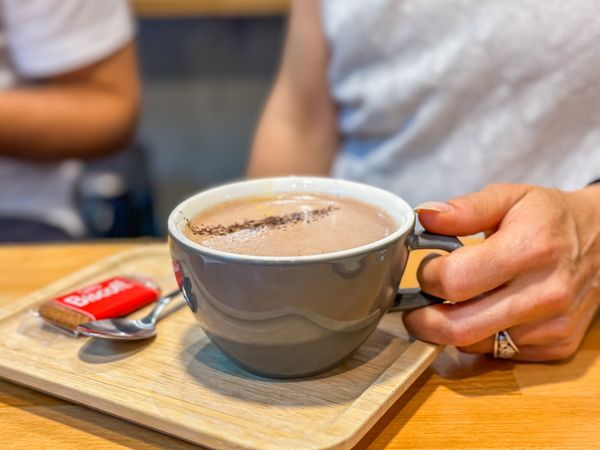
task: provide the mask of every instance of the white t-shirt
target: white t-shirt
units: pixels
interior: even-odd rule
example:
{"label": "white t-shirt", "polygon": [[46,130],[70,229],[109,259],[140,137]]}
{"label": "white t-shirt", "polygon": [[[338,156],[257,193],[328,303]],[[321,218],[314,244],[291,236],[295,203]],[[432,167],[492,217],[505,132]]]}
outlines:
{"label": "white t-shirt", "polygon": [[[97,62],[118,50],[133,38],[134,28],[126,0],[0,0],[0,104],[3,90],[33,83],[37,80],[69,72]],[[63,229],[74,237],[81,236],[84,232],[83,225],[75,207],[75,184],[82,171],[81,163],[75,160],[69,160],[56,163],[42,164],[0,156],[0,217],[8,217],[40,220]]]}
{"label": "white t-shirt", "polygon": [[332,96],[339,106],[338,124],[343,142],[333,170],[334,175],[377,185],[394,191],[414,205],[427,200],[444,200],[479,189],[492,182],[521,182],[570,190],[579,188],[600,177],[600,17],[597,0],[558,2],[533,0],[322,0],[323,27],[330,46],[329,76]]}

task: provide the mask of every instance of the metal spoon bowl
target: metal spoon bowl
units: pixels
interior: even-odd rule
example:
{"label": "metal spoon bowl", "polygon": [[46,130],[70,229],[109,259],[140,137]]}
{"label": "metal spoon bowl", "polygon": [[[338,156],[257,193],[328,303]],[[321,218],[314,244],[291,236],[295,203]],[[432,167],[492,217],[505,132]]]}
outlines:
{"label": "metal spoon bowl", "polygon": [[175,290],[163,296],[157,301],[155,306],[148,315],[140,319],[133,320],[121,318],[92,321],[81,324],[77,327],[77,331],[83,335],[98,338],[122,340],[138,340],[152,338],[157,332],[156,324],[166,306],[170,304],[174,298],[180,294],[180,290]]}

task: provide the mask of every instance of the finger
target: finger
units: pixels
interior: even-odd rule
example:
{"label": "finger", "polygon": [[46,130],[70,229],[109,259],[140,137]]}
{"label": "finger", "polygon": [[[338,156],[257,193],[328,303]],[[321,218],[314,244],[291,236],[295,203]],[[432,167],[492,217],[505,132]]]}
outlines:
{"label": "finger", "polygon": [[440,304],[403,313],[403,320],[408,333],[421,340],[439,344],[454,345],[458,347],[464,347],[474,344],[491,336],[499,329],[505,329],[515,325],[521,321],[506,305],[507,301],[496,301],[489,298],[482,298],[455,304]]}
{"label": "finger", "polygon": [[568,344],[574,341],[580,341],[584,336],[596,313],[597,308],[592,293],[572,311],[549,320],[545,320],[531,324],[518,325],[510,330],[510,334],[514,337],[515,342],[520,342],[525,345],[551,346],[556,346]]}
{"label": "finger", "polygon": [[[570,357],[576,352],[578,347],[577,343],[568,343],[559,345],[518,345],[519,351],[509,360],[529,362],[541,362],[562,360]],[[458,350],[468,353],[493,355],[493,337],[472,346],[461,348]]]}
{"label": "finger", "polygon": [[[544,320],[534,323],[518,325],[507,330],[513,341],[520,349],[526,347],[544,347],[563,348],[581,341],[595,316],[597,308],[591,294],[589,300],[584,302],[581,307],[572,313],[556,317],[550,320]],[[489,354],[493,353],[495,335],[468,346],[458,348],[466,353]]]}
{"label": "finger", "polygon": [[[557,318],[552,321],[540,323],[523,325],[518,325],[506,330],[519,350],[526,347],[553,347],[565,345],[580,337],[579,329],[579,325],[575,325],[575,329],[568,329],[563,324],[567,322],[561,318]],[[470,345],[459,347],[457,348],[464,353],[481,354],[493,354],[495,337],[495,334],[482,340]]]}
{"label": "finger", "polygon": [[546,322],[516,326],[511,329],[510,334],[514,336],[515,344],[517,340],[524,345],[542,346],[557,345],[563,345],[577,338],[581,333],[579,332],[583,325],[578,323],[579,318],[572,315],[565,315]]}
{"label": "finger", "polygon": [[520,324],[547,320],[565,312],[557,307],[547,307],[548,297],[547,287],[537,279],[541,276],[537,274],[520,278],[510,285],[487,295],[459,303],[435,305],[404,313],[403,318],[407,331],[413,336],[425,341],[462,347],[469,346],[492,336],[499,330],[510,329]]}
{"label": "finger", "polygon": [[[513,327],[509,332],[511,338],[517,347],[518,351],[511,359],[523,361],[540,361],[557,359],[561,359],[570,356],[565,353],[560,353],[561,350],[565,351],[572,348],[575,343],[575,339],[563,342],[555,343],[548,342],[548,339],[544,339],[545,343],[537,345],[535,344],[528,345],[519,340],[518,334]],[[494,348],[495,335],[470,345],[461,347],[456,347],[462,352],[472,354],[487,354],[493,356]]]}
{"label": "finger", "polygon": [[[465,353],[474,354],[493,354],[495,335],[486,338],[473,344],[465,346],[456,347],[461,351]],[[512,331],[510,334],[514,341],[516,340],[512,337]],[[515,342],[516,346],[520,345]]]}
{"label": "finger", "polygon": [[[551,332],[556,327],[551,323],[539,323],[532,325],[518,325],[509,329],[505,330],[510,336],[515,345],[520,349],[526,346],[546,346],[566,343],[573,333],[572,329],[568,338],[561,334]],[[459,350],[465,353],[476,354],[493,354],[495,337],[495,333],[493,335],[467,346],[458,347]]]}
{"label": "finger", "polygon": [[528,270],[534,262],[523,248],[528,245],[522,241],[518,233],[509,233],[500,231],[481,243],[463,247],[456,250],[452,253],[434,258],[430,257],[423,260],[418,269],[417,276],[420,285],[426,292],[454,302],[466,300],[500,287],[518,275]]}
{"label": "finger", "polygon": [[518,352],[511,359],[516,361],[539,362],[558,361],[566,359],[572,356],[577,352],[579,343],[574,343],[552,346],[536,346],[534,345],[521,347]]}
{"label": "finger", "polygon": [[578,323],[576,328],[569,333],[562,335],[558,335],[554,342],[548,342],[550,336],[546,335],[546,339],[534,339],[534,341],[545,342],[539,345],[523,345],[519,346],[519,351],[512,359],[519,361],[541,362],[544,361],[557,361],[566,359],[572,357],[577,351],[581,344],[586,333],[596,314],[596,306],[591,302],[591,307],[586,307],[582,318]]}
{"label": "finger", "polygon": [[[515,342],[518,348],[518,352],[514,356],[508,359],[518,361],[539,362],[561,360],[572,356],[577,350],[578,346],[578,342],[572,342],[556,345],[520,345]],[[467,347],[459,347],[459,350],[465,353],[476,354],[485,354],[493,356],[493,352],[494,338],[491,337],[485,340]]]}
{"label": "finger", "polygon": [[456,198],[444,204],[435,202],[427,202],[416,207],[419,213],[419,219],[423,226],[430,232],[447,235],[456,235],[461,236],[473,234],[497,228],[506,214],[531,188],[525,185],[513,184],[493,184],[482,190],[468,195]]}

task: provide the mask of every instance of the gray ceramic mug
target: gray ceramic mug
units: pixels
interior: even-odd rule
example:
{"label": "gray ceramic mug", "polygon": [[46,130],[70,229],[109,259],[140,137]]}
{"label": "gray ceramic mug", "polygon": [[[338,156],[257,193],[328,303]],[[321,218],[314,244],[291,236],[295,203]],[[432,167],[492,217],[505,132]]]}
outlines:
{"label": "gray ceramic mug", "polygon": [[[383,315],[389,310],[409,310],[443,301],[420,291],[397,291],[411,249],[425,248],[452,251],[462,244],[454,237],[414,233],[415,213],[407,203],[394,194],[368,185],[329,178],[286,177],[244,181],[225,185],[199,193],[178,205],[168,219],[170,251],[179,285],[188,304],[203,329],[212,342],[241,367],[260,375],[283,378],[307,376],[328,370],[349,355],[373,332]],[[247,197],[276,195],[291,192],[323,193],[353,198],[378,207],[393,218],[397,227],[389,236],[367,245],[342,251],[317,255],[285,257],[264,257],[227,253],[202,246],[187,238],[183,232],[187,220],[207,208],[226,201]]]}

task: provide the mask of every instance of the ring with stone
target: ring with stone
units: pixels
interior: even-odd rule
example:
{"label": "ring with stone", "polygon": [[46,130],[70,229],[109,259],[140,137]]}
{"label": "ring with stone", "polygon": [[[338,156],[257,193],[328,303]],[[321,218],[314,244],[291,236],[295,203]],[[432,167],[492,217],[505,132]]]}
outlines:
{"label": "ring with stone", "polygon": [[501,330],[496,333],[494,343],[494,349],[493,354],[494,358],[505,359],[509,359],[513,358],[516,353],[518,353],[519,349],[510,336],[507,330]]}

